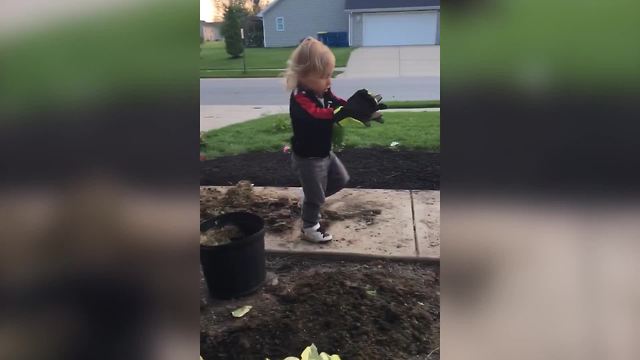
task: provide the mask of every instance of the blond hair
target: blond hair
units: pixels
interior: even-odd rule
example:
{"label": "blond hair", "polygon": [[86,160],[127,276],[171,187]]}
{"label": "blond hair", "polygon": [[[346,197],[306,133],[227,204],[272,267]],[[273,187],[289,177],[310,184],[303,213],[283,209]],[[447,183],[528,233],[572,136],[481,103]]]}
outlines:
{"label": "blond hair", "polygon": [[335,66],[335,56],[328,47],[321,42],[311,37],[306,37],[292,53],[287,62],[288,66],[286,70],[283,74],[286,83],[286,87],[289,91],[297,87],[299,79],[307,77],[311,75],[320,76],[327,76],[330,69]]}

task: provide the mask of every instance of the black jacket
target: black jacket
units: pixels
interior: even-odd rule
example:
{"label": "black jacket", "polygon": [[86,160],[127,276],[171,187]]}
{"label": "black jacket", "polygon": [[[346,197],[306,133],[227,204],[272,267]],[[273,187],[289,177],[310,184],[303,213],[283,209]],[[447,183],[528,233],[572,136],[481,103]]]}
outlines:
{"label": "black jacket", "polygon": [[312,90],[302,88],[298,88],[293,91],[290,98],[290,114],[293,131],[293,136],[291,139],[292,149],[295,154],[301,157],[324,157],[328,156],[331,150],[334,113],[335,108],[345,105],[346,101],[335,96],[330,89],[324,94],[322,100],[318,99]]}

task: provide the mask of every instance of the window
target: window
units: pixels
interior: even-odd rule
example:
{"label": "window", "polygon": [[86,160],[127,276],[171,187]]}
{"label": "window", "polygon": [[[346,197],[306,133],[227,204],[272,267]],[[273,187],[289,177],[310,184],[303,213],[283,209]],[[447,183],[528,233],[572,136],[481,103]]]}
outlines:
{"label": "window", "polygon": [[276,31],[285,31],[284,18],[282,17],[277,17],[276,20]]}

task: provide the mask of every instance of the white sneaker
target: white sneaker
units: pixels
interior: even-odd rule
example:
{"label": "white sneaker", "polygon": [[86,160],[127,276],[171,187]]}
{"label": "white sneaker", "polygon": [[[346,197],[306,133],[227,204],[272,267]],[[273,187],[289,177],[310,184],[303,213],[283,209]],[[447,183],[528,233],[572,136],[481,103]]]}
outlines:
{"label": "white sneaker", "polygon": [[315,243],[324,243],[332,240],[332,236],[324,231],[321,227],[319,223],[314,226],[307,228],[303,228],[302,231],[303,235],[303,239]]}

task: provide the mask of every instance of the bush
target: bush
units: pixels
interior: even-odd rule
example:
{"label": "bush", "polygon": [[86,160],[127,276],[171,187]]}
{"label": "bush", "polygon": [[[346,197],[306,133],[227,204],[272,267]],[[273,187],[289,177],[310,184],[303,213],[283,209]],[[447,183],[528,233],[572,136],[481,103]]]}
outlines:
{"label": "bush", "polygon": [[282,117],[275,119],[274,126],[274,130],[277,132],[283,132],[290,131],[291,129],[291,124],[289,120],[289,119]]}
{"label": "bush", "polygon": [[233,58],[237,58],[241,56],[244,50],[243,43],[241,36],[241,24],[243,23],[246,16],[246,10],[239,4],[233,3],[225,8],[224,18],[222,28],[222,34],[225,39],[226,52]]}

